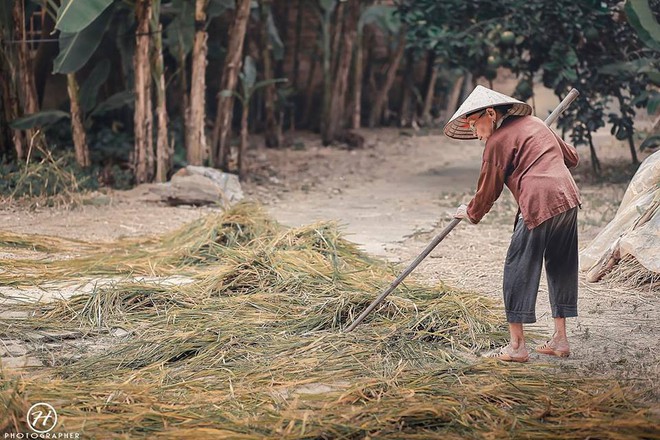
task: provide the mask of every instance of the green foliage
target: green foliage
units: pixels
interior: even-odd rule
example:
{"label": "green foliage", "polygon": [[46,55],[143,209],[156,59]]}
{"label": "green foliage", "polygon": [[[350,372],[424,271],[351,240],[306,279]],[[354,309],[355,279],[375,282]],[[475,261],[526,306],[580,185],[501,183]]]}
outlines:
{"label": "green foliage", "polygon": [[364,25],[375,24],[382,30],[394,35],[400,31],[401,21],[396,9],[394,6],[382,5],[371,5],[364,10],[361,15],[358,24],[358,25],[361,30]]}
{"label": "green foliage", "polygon": [[164,29],[164,45],[172,56],[178,60],[181,55],[186,56],[192,48],[194,40],[194,6],[190,1],[182,0],[174,0],[171,5],[174,14],[174,18]]}
{"label": "green foliage", "polygon": [[0,35],[4,38],[8,38],[11,36],[12,24],[12,19],[11,2],[5,1],[0,2]]}
{"label": "green foliage", "polygon": [[641,40],[650,48],[660,52],[660,25],[655,19],[648,0],[627,0],[625,6],[625,12],[629,22],[635,29]]}
{"label": "green foliage", "polygon": [[212,19],[223,14],[226,10],[235,8],[235,0],[209,0],[207,11],[208,18]]}
{"label": "green foliage", "polygon": [[47,127],[61,120],[70,118],[69,113],[58,110],[46,110],[26,115],[11,122],[10,125],[13,129],[26,130],[36,127]]}
{"label": "green foliage", "polygon": [[[98,76],[90,75],[85,84],[81,90],[81,106],[83,101],[82,96],[85,91],[84,101],[86,106],[92,106],[89,112],[85,114],[84,124],[87,128],[91,127],[93,118],[100,117],[111,111],[127,106],[132,106],[134,103],[134,92],[130,91],[125,91],[117,93],[113,95],[104,101],[96,105],[96,95],[92,94],[98,92],[99,84],[94,83]],[[11,126],[16,129],[24,130],[42,127],[48,128],[64,119],[70,119],[69,113],[59,110],[43,110],[35,113],[26,115],[11,122]],[[100,63],[101,69],[103,69],[102,63]]]}
{"label": "green foliage", "polygon": [[288,80],[284,78],[256,81],[257,77],[257,71],[254,59],[248,55],[245,58],[243,65],[243,69],[238,75],[240,80],[241,88],[241,93],[233,92],[229,90],[225,90],[221,91],[221,96],[225,97],[234,96],[240,100],[245,106],[249,103],[254,92],[263,87],[273,84],[287,82]]}
{"label": "green foliage", "polygon": [[129,107],[133,107],[135,98],[135,94],[132,90],[127,90],[116,93],[93,108],[88,117],[98,117],[102,116],[108,112],[127,106]]}
{"label": "green foliage", "polygon": [[99,17],[113,2],[113,0],[62,0],[58,13],[55,28],[64,33],[78,33],[87,27]]}
{"label": "green foliage", "polygon": [[254,87],[256,81],[257,75],[257,71],[256,64],[251,56],[246,56],[243,66],[243,71],[239,73],[239,77],[242,83],[243,87],[245,91],[250,90]]}
{"label": "green foliage", "polygon": [[[633,27],[623,19],[622,11],[615,0],[588,0],[577,2],[570,0],[558,0],[551,2],[539,0],[502,0],[494,3],[488,0],[460,1],[411,0],[402,2],[398,8],[402,21],[407,24],[409,44],[420,51],[435,51],[439,65],[454,67],[494,80],[498,66],[508,68],[521,79],[514,94],[524,101],[532,96],[532,78],[540,77],[544,85],[552,89],[560,99],[574,86],[581,92],[580,98],[563,115],[559,122],[560,127],[571,132],[573,142],[589,144],[591,132],[604,125],[606,117],[615,127],[614,132],[618,138],[631,138],[633,131],[633,123],[636,109],[651,105],[654,101],[648,97],[649,85],[659,80],[660,55],[645,48]],[[644,20],[646,30],[653,19],[648,0],[635,0],[625,7],[646,13]],[[606,115],[605,108],[611,108],[613,102],[618,105],[618,111]]]}
{"label": "green foliage", "polygon": [[44,204],[49,206],[72,203],[75,196],[83,191],[97,189],[98,185],[93,173],[88,170],[84,170],[77,165],[73,152],[59,153],[54,154],[46,150],[39,150],[28,162],[8,163],[0,163],[0,174],[4,175],[0,182],[0,195],[14,199],[28,198],[33,199],[42,199]]}
{"label": "green foliage", "polygon": [[80,88],[79,93],[79,101],[83,114],[88,114],[95,107],[98,94],[100,88],[108,79],[110,72],[110,62],[106,57],[103,60],[96,64]]}
{"label": "green foliage", "polygon": [[113,14],[113,8],[108,8],[103,13],[98,16],[85,28],[77,32],[61,32],[59,38],[59,53],[53,64],[53,73],[71,73],[77,71],[86,64],[98,47],[107,29]]}
{"label": "green foliage", "polygon": [[660,135],[653,135],[648,137],[644,140],[640,146],[640,150],[643,151],[646,149],[649,149],[656,148],[660,147]]}
{"label": "green foliage", "polygon": [[272,48],[273,58],[279,61],[283,59],[284,55],[285,48],[283,43],[280,37],[279,32],[275,23],[271,7],[269,5],[267,13],[267,26],[268,37]]}

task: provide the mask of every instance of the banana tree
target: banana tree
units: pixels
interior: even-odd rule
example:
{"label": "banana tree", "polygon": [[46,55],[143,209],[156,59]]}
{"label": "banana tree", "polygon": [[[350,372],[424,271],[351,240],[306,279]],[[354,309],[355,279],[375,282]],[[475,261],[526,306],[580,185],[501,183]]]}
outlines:
{"label": "banana tree", "polygon": [[[230,37],[224,64],[221,82],[221,90],[233,91],[236,87],[237,78],[247,27],[251,5],[251,0],[236,0],[233,21],[229,33]],[[229,135],[231,124],[231,116],[233,112],[233,96],[231,92],[227,95],[219,94],[218,101],[216,119],[213,131],[211,146],[212,160],[217,167],[226,169],[228,164],[229,148]]]}
{"label": "banana tree", "polygon": [[[135,98],[133,91],[124,91],[116,93],[103,101],[98,102],[99,88],[108,80],[112,66],[108,59],[104,59],[97,63],[79,89],[78,96],[80,113],[83,117],[82,122],[85,132],[95,128],[95,121],[110,112],[128,106],[132,106]],[[11,127],[17,130],[26,130],[38,127],[48,128],[66,119],[71,119],[71,113],[59,110],[44,110],[15,119],[11,123]]]}
{"label": "banana tree", "polygon": [[70,100],[71,121],[76,160],[80,166],[86,167],[91,164],[90,157],[79,99],[79,85],[75,74],[89,59],[97,48],[112,16],[111,0],[94,0],[90,1],[78,0],[62,0],[57,12],[55,28],[60,31],[60,52],[54,63],[54,73],[62,73],[67,75],[67,89]]}
{"label": "banana tree", "polygon": [[321,24],[320,31],[320,38],[322,50],[323,93],[321,124],[321,132],[325,133],[330,109],[332,87],[332,78],[331,74],[332,68],[331,26],[333,15],[337,6],[337,0],[318,0],[316,11]]}
{"label": "banana tree", "polygon": [[247,147],[248,135],[249,108],[251,99],[255,92],[260,89],[273,84],[287,82],[288,80],[284,78],[271,79],[259,81],[256,81],[257,77],[257,71],[255,63],[251,56],[246,56],[243,65],[243,69],[238,75],[240,86],[240,94],[239,92],[226,89],[221,92],[221,97],[236,97],[241,103],[242,107],[240,137],[240,141],[238,153],[237,164],[238,173],[240,178],[244,179],[245,175],[244,158]]}
{"label": "banana tree", "polygon": [[[10,136],[17,159],[26,158],[29,143],[42,141],[39,132],[34,130],[20,131],[16,129],[10,130],[7,123],[15,118],[27,113],[35,113],[38,109],[38,101],[31,57],[27,43],[26,18],[30,12],[26,9],[26,3],[22,0],[5,0],[0,3],[0,72],[2,79],[2,89],[4,120],[2,125],[3,135],[3,145]],[[13,45],[12,40],[18,43]]]}
{"label": "banana tree", "polygon": [[[260,0],[261,36],[261,54],[264,76],[264,80],[268,80],[273,79],[274,73],[273,60],[278,61],[282,61],[284,54],[284,47],[279,35],[275,22],[272,9],[272,4],[273,0]],[[280,146],[282,142],[281,124],[278,122],[276,114],[276,101],[277,93],[273,82],[265,88],[265,114],[266,123],[264,135],[266,146],[270,148],[276,148]]]}
{"label": "banana tree", "polygon": [[11,48],[16,46],[6,43],[13,38],[13,26],[12,11],[10,5],[6,2],[0,2],[0,77],[4,79],[0,81],[1,85],[0,94],[2,98],[2,113],[0,113],[0,154],[4,155],[22,157],[24,148],[23,134],[20,130],[10,128],[9,122],[19,116],[20,109],[19,107],[17,85],[14,79],[14,57]]}
{"label": "banana tree", "polygon": [[156,169],[155,180],[158,182],[165,182],[172,167],[173,150],[172,150],[168,134],[168,117],[166,105],[166,94],[165,71],[163,56],[163,40],[162,35],[163,27],[160,22],[161,8],[161,0],[154,0],[153,9],[150,26],[153,37],[153,47],[152,68],[153,80],[156,90],[157,135],[156,144]]}
{"label": "banana tree", "polygon": [[[98,91],[98,87],[83,87],[86,91],[81,90],[75,76],[75,72],[85,65],[98,46],[112,16],[111,0],[94,0],[90,1],[74,0],[63,0],[59,6],[53,1],[43,2],[47,12],[53,16],[56,29],[60,31],[59,40],[59,54],[55,60],[53,73],[61,73],[67,75],[67,89],[70,100],[70,115],[67,115],[71,120],[76,159],[81,166],[88,166],[90,161],[84,126],[84,110],[79,103],[79,92],[85,96],[88,104],[92,102],[89,96],[90,90]],[[24,105],[26,114],[19,118],[15,118],[11,125],[16,130],[31,130],[48,125],[64,118],[63,112],[54,110],[36,111],[36,93],[33,100],[29,98]],[[29,78],[23,81],[31,88]]]}
{"label": "banana tree", "polygon": [[[185,130],[184,142],[188,164],[201,165],[210,157],[210,153],[205,130],[206,110],[206,73],[208,49],[208,35],[207,28],[211,20],[223,14],[228,10],[236,8],[233,0],[173,0],[168,7],[169,14],[172,18],[164,30],[164,46],[176,63],[174,76],[178,77],[182,114]],[[191,69],[188,68],[187,59],[192,52]],[[189,80],[187,72],[191,72]]]}

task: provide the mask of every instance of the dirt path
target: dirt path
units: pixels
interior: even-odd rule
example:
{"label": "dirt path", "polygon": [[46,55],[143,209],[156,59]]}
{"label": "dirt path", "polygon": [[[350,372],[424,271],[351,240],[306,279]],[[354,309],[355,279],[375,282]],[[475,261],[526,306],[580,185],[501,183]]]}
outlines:
{"label": "dirt path", "polygon": [[[248,197],[261,201],[276,219],[289,226],[308,224],[318,220],[337,220],[351,239],[368,252],[405,264],[414,258],[450,219],[458,204],[469,201],[478,177],[482,147],[479,142],[452,142],[439,135],[410,135],[394,129],[363,132],[368,140],[365,148],[353,151],[322,147],[315,135],[298,133],[296,141],[305,148],[298,150],[252,150],[251,155],[252,179],[243,186]],[[591,374],[612,374],[635,381],[657,401],[659,392],[653,385],[660,377],[660,321],[659,292],[604,284],[590,285],[580,279],[580,318],[569,320],[569,336],[572,342],[572,357],[561,361],[533,356],[532,362],[553,362],[563,369],[577,368]],[[111,240],[119,237],[154,234],[169,230],[207,213],[209,209],[168,207],[154,203],[140,189],[126,193],[112,193],[104,205],[83,207],[72,211],[56,210],[29,211],[4,207],[0,212],[2,230],[63,236],[95,241]],[[462,289],[480,292],[501,302],[501,270],[517,205],[506,193],[480,225],[460,224],[415,272],[413,276],[424,282],[442,282]],[[625,183],[601,185],[580,181],[585,206],[580,215],[581,246],[585,245],[613,216],[625,189]],[[539,342],[553,333],[546,288],[543,280],[537,309],[538,323],[530,328]]]}

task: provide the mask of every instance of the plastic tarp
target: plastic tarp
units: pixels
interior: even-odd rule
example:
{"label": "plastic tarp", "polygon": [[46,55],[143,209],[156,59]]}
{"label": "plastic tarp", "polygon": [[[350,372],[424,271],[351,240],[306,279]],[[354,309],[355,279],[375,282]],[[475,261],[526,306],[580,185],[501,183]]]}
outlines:
{"label": "plastic tarp", "polygon": [[660,151],[657,151],[646,159],[641,165],[629,184],[619,208],[614,218],[594,239],[580,254],[580,269],[587,272],[587,280],[593,282],[598,280],[605,274],[622,258],[627,255],[632,255],[644,268],[656,273],[660,273]]}

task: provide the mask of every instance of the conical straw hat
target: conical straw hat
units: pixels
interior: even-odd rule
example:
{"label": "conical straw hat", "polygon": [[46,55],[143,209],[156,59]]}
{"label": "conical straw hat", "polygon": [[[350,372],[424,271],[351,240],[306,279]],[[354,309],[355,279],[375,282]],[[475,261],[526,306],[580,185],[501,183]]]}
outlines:
{"label": "conical straw hat", "polygon": [[465,115],[490,107],[512,104],[514,106],[509,110],[508,114],[518,116],[528,115],[532,113],[532,106],[511,97],[489,89],[478,84],[476,87],[463,103],[444,127],[444,133],[449,137],[457,139],[476,139],[477,137],[470,129],[467,121]]}

